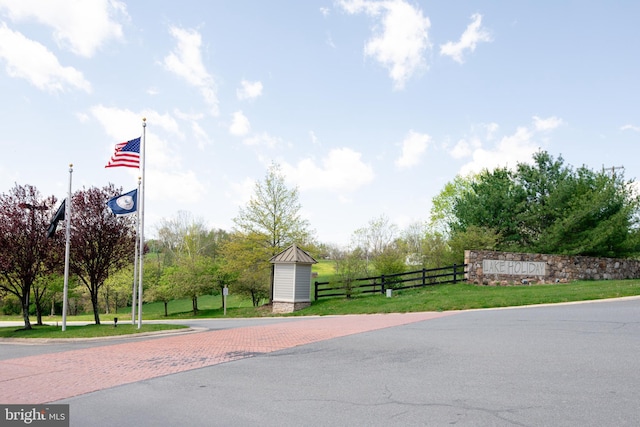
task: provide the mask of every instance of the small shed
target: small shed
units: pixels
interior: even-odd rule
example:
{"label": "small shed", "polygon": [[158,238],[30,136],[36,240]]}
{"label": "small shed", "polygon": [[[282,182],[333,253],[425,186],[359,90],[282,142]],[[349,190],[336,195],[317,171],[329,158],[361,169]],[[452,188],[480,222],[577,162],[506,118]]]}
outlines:
{"label": "small shed", "polygon": [[273,289],[273,301],[272,312],[277,313],[290,313],[301,309],[310,306],[311,302],[311,266],[317,262],[314,258],[294,244],[288,248],[271,258],[270,261],[274,266]]}

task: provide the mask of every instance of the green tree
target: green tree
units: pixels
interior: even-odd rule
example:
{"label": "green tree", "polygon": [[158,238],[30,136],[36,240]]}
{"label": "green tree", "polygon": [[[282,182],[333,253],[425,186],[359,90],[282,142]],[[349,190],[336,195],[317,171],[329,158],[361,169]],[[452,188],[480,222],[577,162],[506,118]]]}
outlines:
{"label": "green tree", "polygon": [[382,215],[369,221],[366,227],[359,228],[352,233],[351,242],[352,251],[356,251],[362,256],[365,261],[365,266],[368,273],[370,263],[374,261],[379,257],[386,253],[387,262],[394,252],[397,256],[399,251],[396,247],[396,240],[398,233],[398,227],[392,223],[386,215]]}
{"label": "green tree", "polygon": [[182,211],[172,218],[163,220],[159,229],[158,234],[162,247],[169,259],[168,264],[172,267],[165,271],[166,280],[174,286],[176,296],[189,297],[192,301],[194,316],[198,310],[198,297],[212,292],[216,289],[215,282],[217,266],[214,259],[211,255],[216,252],[210,247],[215,243],[211,233],[207,229],[203,220],[194,218],[190,213]]}
{"label": "green tree", "polygon": [[[101,289],[101,293],[104,299],[105,309],[106,314],[112,313],[117,314],[119,308],[125,307],[132,301],[132,297],[134,277],[134,270],[133,265],[127,265],[116,272],[112,273],[106,280]],[[146,280],[146,274],[144,284],[147,285]],[[145,271],[146,273],[146,264]]]}
{"label": "green tree", "polygon": [[[237,267],[239,286],[248,286],[252,293],[262,289],[257,282],[265,275],[262,271],[266,266],[271,272],[270,258],[294,243],[302,247],[311,242],[311,234],[308,221],[302,218],[298,192],[298,188],[288,188],[278,165],[273,163],[269,168],[264,181],[256,183],[254,193],[246,206],[240,209],[238,216],[233,219],[237,232],[232,240],[241,242],[238,246],[228,245],[225,250],[225,258],[234,259],[234,263]],[[268,273],[266,277],[270,302],[273,296],[272,274]],[[239,247],[248,252],[242,255],[233,252]],[[247,275],[251,275],[252,279],[242,279]],[[245,264],[237,264],[242,260]]]}
{"label": "green tree", "polygon": [[[192,256],[180,258],[177,263],[167,270],[167,279],[173,283],[179,297],[186,297],[191,298],[193,314],[196,315],[198,311],[198,297],[211,293],[215,289],[216,265],[211,258],[200,255],[190,255]],[[174,284],[179,284],[178,288]]]}
{"label": "green tree", "polygon": [[461,251],[460,245],[465,243],[467,249],[493,249],[505,251],[538,252],[561,254],[619,257],[634,255],[640,250],[637,224],[640,205],[638,197],[632,189],[632,182],[624,180],[623,176],[609,176],[603,172],[595,172],[585,167],[575,170],[565,165],[561,156],[557,159],[542,150],[534,155],[532,164],[518,164],[514,172],[502,167],[491,172],[485,171],[475,177],[469,190],[454,196],[454,218],[450,222],[452,232],[450,244],[453,250]]}
{"label": "green tree", "polygon": [[455,263],[461,263],[453,254],[451,246],[451,239],[447,240],[443,235],[437,232],[430,231],[425,234],[422,245],[424,261],[423,266],[426,268],[438,268],[451,265]]}
{"label": "green tree", "polygon": [[463,177],[457,174],[453,181],[446,183],[442,190],[432,200],[432,206],[430,212],[429,227],[434,234],[438,234],[446,238],[450,237],[451,228],[459,225],[458,219],[455,212],[455,204],[457,200],[462,198],[464,194],[472,190],[472,184],[475,178],[472,176]]}
{"label": "green tree", "polygon": [[[405,262],[406,256],[405,251],[402,251],[400,242],[397,241],[392,244],[388,245],[384,250],[375,257],[372,264],[376,275],[392,275],[398,273],[407,272],[407,267]],[[390,287],[393,287],[394,279],[386,280]]]}
{"label": "green tree", "polygon": [[464,232],[471,225],[487,229],[498,230],[501,240],[500,245],[503,250],[516,250],[522,247],[524,239],[521,225],[523,211],[526,207],[524,189],[515,182],[513,172],[506,168],[498,168],[491,172],[485,171],[476,176],[471,185],[471,190],[464,193],[454,201],[454,211],[457,223],[451,224],[452,233]]}
{"label": "green tree", "polygon": [[262,300],[270,297],[270,286],[271,266],[269,259],[265,257],[265,251],[261,244],[265,236],[256,233],[246,234],[239,232],[235,232],[224,242],[222,250],[224,255],[219,270],[220,277],[233,284],[234,291],[251,298],[253,306],[257,307]]}
{"label": "green tree", "polygon": [[522,187],[524,194],[523,206],[521,210],[521,247],[528,247],[534,245],[540,240],[542,235],[556,220],[564,215],[564,209],[572,194],[564,191],[566,184],[574,182],[572,169],[565,165],[561,155],[556,159],[544,150],[533,154],[533,164],[519,163],[514,178],[516,184]]}
{"label": "green tree", "polygon": [[336,278],[341,282],[340,285],[345,287],[345,291],[347,298],[355,297],[356,289],[354,283],[355,279],[362,278],[367,276],[367,267],[364,253],[361,248],[355,248],[355,249],[337,254],[334,260],[336,264]]}
{"label": "green tree", "polygon": [[456,231],[450,238],[448,243],[451,249],[451,261],[446,264],[464,264],[464,250],[499,250],[498,242],[501,241],[499,234],[493,229],[485,227],[479,227],[474,225],[470,225],[463,231]]}
{"label": "green tree", "polygon": [[167,261],[168,257],[167,252],[162,249],[162,243],[158,241],[149,241],[149,254],[145,257],[144,284],[149,288],[144,291],[144,299],[151,302],[161,301],[164,305],[164,316],[168,317],[168,305],[170,301],[176,298],[176,292],[171,281],[167,279],[169,274],[165,274],[168,267]]}
{"label": "green tree", "polygon": [[240,209],[238,216],[233,220],[238,230],[245,234],[255,236],[262,236],[255,241],[266,249],[266,253],[270,258],[292,244],[305,245],[311,238],[308,221],[302,218],[298,192],[298,188],[288,188],[278,164],[271,164],[264,181],[256,183],[254,193],[246,206]]}
{"label": "green tree", "polygon": [[596,173],[585,168],[580,168],[575,178],[567,180],[557,192],[570,195],[561,215],[546,229],[535,247],[540,251],[573,255],[583,255],[617,257],[633,256],[640,250],[637,227],[638,197],[634,195],[631,185],[621,177],[608,176],[604,173]]}

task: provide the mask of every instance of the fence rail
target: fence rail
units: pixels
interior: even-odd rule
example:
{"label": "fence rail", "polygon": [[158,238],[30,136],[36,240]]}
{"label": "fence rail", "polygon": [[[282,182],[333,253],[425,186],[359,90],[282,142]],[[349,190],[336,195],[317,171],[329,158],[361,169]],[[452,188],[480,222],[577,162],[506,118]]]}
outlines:
{"label": "fence rail", "polygon": [[416,288],[438,284],[453,283],[463,281],[465,277],[467,264],[455,265],[445,267],[429,269],[424,269],[401,273],[369,277],[320,282],[315,280],[314,285],[314,294],[315,300],[324,297],[331,297],[335,296],[350,297],[354,295],[374,293],[385,293],[387,289],[402,290],[400,289]]}

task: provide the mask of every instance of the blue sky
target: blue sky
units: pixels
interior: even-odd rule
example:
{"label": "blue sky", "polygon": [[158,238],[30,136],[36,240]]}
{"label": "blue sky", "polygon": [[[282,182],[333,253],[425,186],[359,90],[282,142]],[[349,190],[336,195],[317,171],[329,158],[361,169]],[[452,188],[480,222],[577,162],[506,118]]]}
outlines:
{"label": "blue sky", "polygon": [[73,189],[114,183],[126,192],[136,187],[139,171],[126,168],[104,168],[116,143],[141,136],[141,118],[147,118],[146,234],[152,236],[158,223],[182,210],[204,219],[209,226],[230,230],[240,207],[245,205],[272,162],[279,163],[289,185],[299,189],[303,213],[320,242],[347,244],[353,231],[384,215],[400,229],[429,219],[432,198],[457,175],[527,161],[540,148],[576,167],[583,165],[596,169],[624,166],[625,177],[633,180],[639,175],[640,103],[640,3],[629,1],[418,1],[314,0],[236,1],[0,0],[0,112],[2,119],[0,171],[0,191],[7,192],[15,183],[35,185],[44,196],[66,197],[69,162],[74,164]]}

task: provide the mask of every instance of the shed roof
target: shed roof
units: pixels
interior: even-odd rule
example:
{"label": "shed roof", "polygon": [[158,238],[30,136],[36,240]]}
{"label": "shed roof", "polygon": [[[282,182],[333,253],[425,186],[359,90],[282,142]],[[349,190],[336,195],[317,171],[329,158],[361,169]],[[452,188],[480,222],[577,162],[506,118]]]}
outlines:
{"label": "shed roof", "polygon": [[314,264],[318,262],[305,251],[293,244],[288,248],[276,255],[271,258],[270,261],[272,263],[293,263],[310,264]]}

